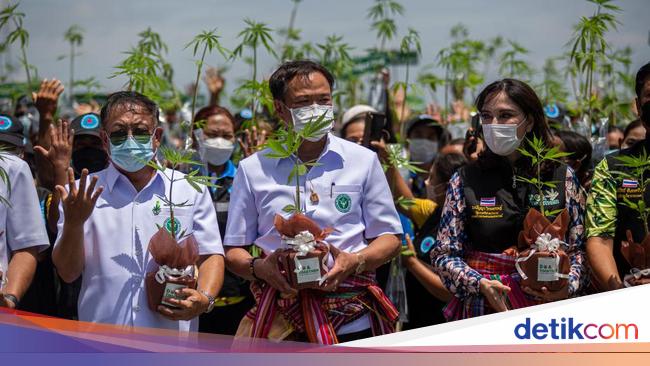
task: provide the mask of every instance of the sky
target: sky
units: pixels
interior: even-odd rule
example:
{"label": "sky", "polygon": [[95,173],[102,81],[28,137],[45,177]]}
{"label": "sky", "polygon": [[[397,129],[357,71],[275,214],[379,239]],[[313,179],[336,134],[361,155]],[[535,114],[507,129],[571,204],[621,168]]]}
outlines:
{"label": "sky", "polygon": [[[137,33],[149,27],[159,33],[169,48],[168,58],[175,70],[174,82],[179,88],[190,84],[196,75],[195,63],[190,50],[183,47],[200,31],[216,28],[224,45],[231,50],[240,42],[236,35],[245,27],[243,19],[247,18],[266,23],[275,30],[287,26],[293,3],[289,0],[201,0],[183,1],[159,0],[153,1],[131,0],[22,0],[19,8],[26,13],[25,26],[30,34],[28,57],[31,63],[37,66],[41,77],[69,80],[68,60],[57,60],[58,56],[69,53],[69,47],[63,37],[65,30],[75,23],[84,29],[84,39],[77,62],[75,79],[82,79],[92,76],[97,78],[106,92],[118,90],[124,85],[125,78],[108,78],[114,71],[114,67],[126,56],[122,53],[137,43]],[[405,15],[397,17],[398,39],[388,43],[389,47],[397,48],[408,27],[414,28],[421,34],[422,56],[418,69],[438,71],[434,66],[436,52],[450,43],[449,30],[456,23],[466,24],[472,38],[486,40],[500,35],[518,42],[530,50],[527,60],[539,70],[547,57],[562,55],[571,36],[573,26],[581,16],[591,15],[596,7],[583,0],[455,0],[451,1],[427,0],[398,0],[405,8]],[[353,48],[352,55],[362,55],[366,49],[377,45],[377,38],[370,29],[366,14],[374,0],[304,0],[299,4],[295,26],[302,30],[302,40],[320,43],[330,34],[342,35]],[[614,49],[629,46],[633,49],[633,72],[650,60],[650,0],[626,0],[614,2],[624,10],[618,16],[622,24],[606,36]],[[250,68],[241,61],[229,65],[216,53],[207,60],[209,65],[227,66],[226,79],[227,91],[235,87],[236,80],[250,76]],[[277,64],[275,60],[262,52],[259,71],[264,75],[269,75]],[[493,65],[488,72],[488,81],[498,78],[497,65]],[[15,73],[14,79],[24,79],[23,73]],[[278,50],[282,37],[276,35]],[[396,70],[398,78],[403,70]]]}

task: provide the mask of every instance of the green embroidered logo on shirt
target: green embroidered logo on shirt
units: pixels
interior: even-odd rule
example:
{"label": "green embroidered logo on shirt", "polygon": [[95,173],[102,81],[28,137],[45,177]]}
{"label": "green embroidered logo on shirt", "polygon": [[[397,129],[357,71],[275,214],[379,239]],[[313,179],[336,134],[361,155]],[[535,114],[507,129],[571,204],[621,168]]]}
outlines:
{"label": "green embroidered logo on shirt", "polygon": [[351,199],[349,195],[345,194],[340,194],[336,197],[335,202],[335,206],[337,210],[343,213],[346,213],[350,211],[351,207]]}
{"label": "green embroidered logo on shirt", "polygon": [[160,214],[161,210],[160,201],[156,201],[155,205],[152,210],[152,213],[157,216],[158,215]]}
{"label": "green embroidered logo on shirt", "polygon": [[[167,218],[164,223],[164,226],[167,231],[171,233],[172,231],[171,218]],[[174,232],[177,233],[179,232],[180,228],[180,221],[176,218],[174,218]]]}

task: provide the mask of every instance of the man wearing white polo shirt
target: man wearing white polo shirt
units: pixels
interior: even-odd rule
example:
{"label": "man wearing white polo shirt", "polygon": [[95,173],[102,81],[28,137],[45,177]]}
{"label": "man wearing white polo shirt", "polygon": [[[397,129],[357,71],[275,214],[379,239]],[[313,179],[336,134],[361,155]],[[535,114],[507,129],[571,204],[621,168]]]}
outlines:
{"label": "man wearing white polo shirt", "polygon": [[110,154],[110,166],[89,178],[85,169],[79,181],[75,184],[73,170],[69,169],[69,193],[61,186],[56,187],[62,198],[62,211],[58,226],[58,236],[53,253],[53,261],[62,279],[70,283],[82,274],[82,283],[78,306],[79,320],[124,325],[176,329],[185,331],[198,329],[198,315],[211,309],[223,281],[223,253],[216,216],[208,190],[204,188],[200,194],[184,180],[174,182],[173,202],[188,202],[188,206],[174,208],[175,223],[197,239],[200,257],[197,289],[182,289],[185,300],[167,299],[178,308],[159,306],[156,313],[148,308],[144,277],[147,272],[154,270],[155,263],[147,249],[150,239],[160,227],[168,227],[169,211],[161,202],[160,198],[170,194],[170,184],[163,174],[144,164],[154,157],[161,140],[162,130],[158,125],[158,106],[144,96],[134,92],[117,92],[109,97],[101,112],[102,140]]}
{"label": "man wearing white polo shirt", "polygon": [[[269,149],[263,150],[241,161],[233,183],[225,241],[228,268],[235,273],[253,281],[253,290],[258,303],[241,322],[237,335],[276,339],[306,340],[326,344],[335,343],[392,332],[398,312],[374,282],[374,270],[397,254],[400,247],[399,236],[402,231],[389,188],[376,154],[366,148],[331,135],[329,126],[320,131],[315,141],[304,141],[296,156],[303,162],[317,161],[300,181],[303,212],[323,228],[330,227],[336,229],[326,239],[335,258],[330,261],[326,280],[319,290],[296,290],[291,288],[278,268],[278,249],[282,248],[281,237],[273,223],[275,214],[283,214],[282,208],[293,202],[295,187],[286,182],[293,164],[292,159],[273,159],[268,157]],[[277,113],[284,122],[299,130],[311,119],[325,113],[331,117],[333,76],[322,66],[310,61],[295,61],[282,64],[269,79]],[[254,243],[264,251],[264,259],[253,258],[243,247]]]}

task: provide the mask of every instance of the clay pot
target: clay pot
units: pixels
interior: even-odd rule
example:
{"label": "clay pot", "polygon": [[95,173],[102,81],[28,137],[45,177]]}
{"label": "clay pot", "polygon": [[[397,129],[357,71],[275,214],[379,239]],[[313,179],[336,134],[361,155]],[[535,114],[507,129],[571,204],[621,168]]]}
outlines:
{"label": "clay pot", "polygon": [[159,267],[164,265],[174,269],[182,270],[189,266],[193,266],[198,260],[198,244],[193,235],[189,235],[179,242],[171,236],[169,232],[162,227],[150,240],[149,245],[149,250],[154,260],[159,266],[155,271],[146,273],[145,282],[147,294],[148,305],[151,310],[155,312],[160,304],[173,307],[171,304],[164,302],[163,298],[170,297],[181,299],[184,297],[175,296],[174,290],[185,288],[196,288],[197,281],[195,275],[197,271],[193,270],[191,275],[177,276],[165,275],[163,283],[158,282],[155,277]]}
{"label": "clay pot", "polygon": [[[557,273],[567,275],[570,271],[570,262],[567,254],[561,248],[554,252],[542,251],[537,250],[528,260],[519,262],[519,266],[526,275],[527,279],[522,278],[520,284],[536,290],[540,290],[544,287],[551,291],[558,291],[568,285],[568,279],[564,278],[549,279],[548,273],[544,274],[546,268],[550,261],[546,261],[546,258],[552,258],[555,262],[555,257],[559,257],[559,264],[557,264]],[[530,254],[531,248],[541,234],[550,234],[552,238],[564,241],[570,218],[566,208],[551,222],[536,209],[530,208],[524,220],[523,229],[519,234],[518,241],[519,251],[518,258],[525,258]],[[540,259],[543,263],[540,267]]]}

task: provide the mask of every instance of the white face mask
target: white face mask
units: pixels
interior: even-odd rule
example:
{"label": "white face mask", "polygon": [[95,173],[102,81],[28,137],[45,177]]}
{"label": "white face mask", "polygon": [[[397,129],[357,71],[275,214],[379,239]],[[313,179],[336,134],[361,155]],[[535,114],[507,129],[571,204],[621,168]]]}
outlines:
{"label": "white face mask", "polygon": [[490,150],[496,154],[502,156],[507,156],[513,153],[520,145],[523,139],[518,137],[517,131],[519,126],[527,120],[525,119],[518,124],[484,124],[482,125],[485,142]]}
{"label": "white face mask", "polygon": [[233,142],[221,137],[209,138],[202,142],[202,160],[214,166],[220,166],[227,162],[230,158],[234,150],[235,146]]}
{"label": "white face mask", "polygon": [[333,105],[325,105],[313,104],[308,106],[297,108],[289,108],[293,121],[294,129],[300,133],[310,121],[315,121],[319,118],[324,115],[326,120],[331,120],[331,123],[326,126],[306,140],[313,142],[317,141],[330,132],[333,126]]}
{"label": "white face mask", "polygon": [[438,152],[438,142],[429,140],[429,139],[416,138],[414,139],[409,139],[409,146],[410,160],[420,163],[429,163],[434,159]]}

